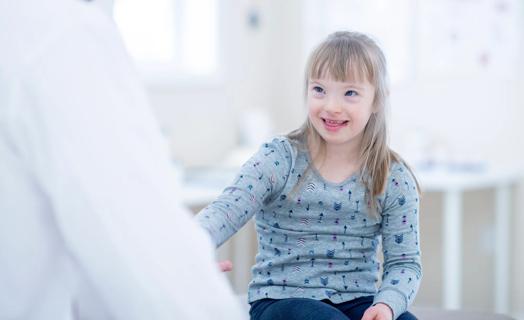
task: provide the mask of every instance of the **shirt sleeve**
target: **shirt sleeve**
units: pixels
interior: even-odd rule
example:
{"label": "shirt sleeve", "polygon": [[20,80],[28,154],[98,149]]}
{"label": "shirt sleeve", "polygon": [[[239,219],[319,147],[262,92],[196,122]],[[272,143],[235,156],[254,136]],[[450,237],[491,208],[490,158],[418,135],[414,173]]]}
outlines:
{"label": "shirt sleeve", "polygon": [[373,303],[384,303],[391,307],[395,319],[405,312],[414,299],[419,287],[422,275],[419,238],[419,196],[415,180],[405,165],[395,163],[392,167],[384,200],[382,212],[382,239],[384,258],[384,271],[381,285]]}
{"label": "shirt sleeve", "polygon": [[19,77],[18,83],[10,93],[11,142],[35,178],[36,189],[48,200],[56,231],[63,240],[72,258],[100,296],[114,319],[244,319],[241,309],[226,281],[213,260],[213,248],[207,236],[178,201],[168,152],[142,88],[112,24],[108,22],[92,27],[72,26],[37,56],[33,62]]}
{"label": "shirt sleeve", "polygon": [[201,225],[209,232],[214,243],[218,247],[235,233],[255,214],[263,209],[264,204],[270,201],[283,189],[288,178],[293,159],[293,150],[288,140],[281,138],[275,138],[271,142],[263,144],[255,155],[243,165],[232,184],[225,188],[219,198],[201,211],[196,218]]}

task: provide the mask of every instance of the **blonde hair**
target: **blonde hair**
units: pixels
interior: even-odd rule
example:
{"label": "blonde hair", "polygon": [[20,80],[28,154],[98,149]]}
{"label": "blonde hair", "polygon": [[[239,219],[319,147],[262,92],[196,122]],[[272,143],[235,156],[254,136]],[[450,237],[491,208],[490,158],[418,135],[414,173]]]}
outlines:
{"label": "blonde hair", "polygon": [[[396,162],[404,164],[414,177],[418,190],[420,190],[418,183],[407,163],[395,152],[388,147],[386,116],[388,104],[389,87],[386,62],[385,56],[377,44],[369,37],[361,33],[344,31],[334,33],[330,35],[314,49],[309,58],[305,73],[305,94],[307,98],[307,90],[310,79],[319,79],[329,77],[336,81],[366,80],[375,87],[373,106],[375,111],[364,128],[360,153],[361,165],[360,171],[361,182],[365,185],[373,213],[378,214],[376,198],[385,191],[391,163]],[[308,118],[301,127],[291,132],[286,136],[297,146],[307,146],[308,141],[319,148],[319,154],[325,153],[325,141],[312,125]],[[296,188],[300,188],[300,180]],[[305,171],[309,172],[310,166]]]}

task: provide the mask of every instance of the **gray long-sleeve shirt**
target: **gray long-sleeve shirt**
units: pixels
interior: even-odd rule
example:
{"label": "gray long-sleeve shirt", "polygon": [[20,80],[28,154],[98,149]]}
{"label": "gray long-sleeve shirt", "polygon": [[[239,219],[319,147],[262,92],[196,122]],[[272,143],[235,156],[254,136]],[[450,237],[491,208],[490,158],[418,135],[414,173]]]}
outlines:
{"label": "gray long-sleeve shirt", "polygon": [[[313,166],[306,170],[311,162],[308,152],[297,147],[284,137],[279,137],[266,144],[244,165],[231,185],[226,188],[221,196],[197,215],[198,222],[211,234],[216,246],[220,246],[254,216],[258,238],[258,251],[248,292],[249,302],[265,298],[278,299],[296,297],[330,300],[335,303],[345,302],[362,296],[375,295],[374,303],[383,302],[392,308],[395,319],[406,310],[413,300],[419,287],[421,276],[420,252],[418,232],[419,199],[415,182],[407,167],[395,162],[391,167],[386,190],[378,199],[378,215],[371,215],[364,188],[357,173],[341,183],[331,183],[322,178]],[[380,264],[377,259],[378,241],[382,241],[384,260],[382,282],[378,287]],[[305,178],[298,186],[297,181]]]}

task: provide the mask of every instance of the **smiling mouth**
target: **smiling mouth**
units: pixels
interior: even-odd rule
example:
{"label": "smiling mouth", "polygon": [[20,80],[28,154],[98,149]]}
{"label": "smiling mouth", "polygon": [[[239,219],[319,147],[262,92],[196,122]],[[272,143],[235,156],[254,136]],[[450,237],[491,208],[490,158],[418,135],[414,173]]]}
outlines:
{"label": "smiling mouth", "polygon": [[334,127],[346,125],[349,121],[347,120],[333,120],[321,118],[322,120],[326,125]]}

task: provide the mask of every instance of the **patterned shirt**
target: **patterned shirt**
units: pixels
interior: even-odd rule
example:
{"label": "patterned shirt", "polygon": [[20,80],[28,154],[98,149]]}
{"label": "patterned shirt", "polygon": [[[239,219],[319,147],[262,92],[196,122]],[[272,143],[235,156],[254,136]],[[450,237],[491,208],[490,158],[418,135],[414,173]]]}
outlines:
{"label": "patterned shirt", "polygon": [[[391,166],[386,191],[377,198],[378,214],[371,214],[365,187],[360,181],[358,172],[340,183],[332,183],[322,178],[312,164],[309,152],[298,147],[284,137],[278,137],[266,144],[244,165],[231,185],[226,188],[221,196],[198,214],[197,220],[211,235],[217,247],[228,239],[254,216],[258,238],[258,251],[248,292],[249,303],[264,298],[279,299],[297,297],[321,300],[327,299],[335,303],[346,302],[362,296],[375,295],[374,303],[383,302],[392,308],[395,319],[406,311],[416,295],[421,279],[420,251],[418,229],[419,200],[415,180],[404,165],[395,163]],[[384,259],[382,280],[379,286],[380,263],[377,258],[377,251],[382,243]]]}

